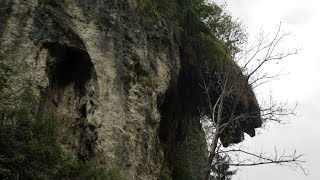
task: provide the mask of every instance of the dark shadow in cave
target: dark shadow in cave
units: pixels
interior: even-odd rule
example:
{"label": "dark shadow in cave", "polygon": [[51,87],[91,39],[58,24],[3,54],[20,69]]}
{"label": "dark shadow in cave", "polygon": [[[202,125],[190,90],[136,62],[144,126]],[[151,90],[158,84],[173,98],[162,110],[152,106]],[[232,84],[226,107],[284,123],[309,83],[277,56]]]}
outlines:
{"label": "dark shadow in cave", "polygon": [[165,152],[165,160],[172,164],[175,156],[177,146],[186,139],[186,132],[187,128],[190,123],[199,125],[198,129],[202,129],[201,128],[200,122],[192,122],[198,118],[194,118],[199,116],[199,108],[201,105],[201,89],[199,85],[200,77],[198,68],[192,65],[188,64],[182,64],[182,70],[179,75],[179,80],[177,84],[169,88],[165,95],[162,103],[159,107],[161,115],[159,134],[160,142],[166,147]]}
{"label": "dark shadow in cave", "polygon": [[[74,81],[76,87],[81,91],[85,90],[84,89],[83,85],[85,85],[88,80],[92,78],[92,73],[93,65],[89,56],[88,53],[80,49],[72,47],[68,47],[65,45],[54,43],[45,44],[50,54],[53,59],[47,62],[48,70],[48,74],[53,87],[57,86],[57,88],[61,88],[65,87]],[[85,92],[81,92],[82,95]]]}

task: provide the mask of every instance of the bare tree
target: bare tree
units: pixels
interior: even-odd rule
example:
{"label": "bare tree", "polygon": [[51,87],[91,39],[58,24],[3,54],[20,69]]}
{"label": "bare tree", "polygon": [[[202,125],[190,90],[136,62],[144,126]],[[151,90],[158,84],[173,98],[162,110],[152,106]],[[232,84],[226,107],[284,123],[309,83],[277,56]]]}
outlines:
{"label": "bare tree", "polygon": [[[240,153],[251,157],[244,161],[238,161],[230,159],[230,166],[251,166],[265,164],[276,164],[300,167],[306,173],[305,169],[301,166],[302,161],[301,159],[303,155],[295,152],[289,155],[285,153],[280,154],[277,150],[273,156],[266,156],[262,153],[253,153],[240,149],[236,149],[225,151],[222,150],[222,145],[227,146],[235,142],[241,142],[244,137],[237,137],[241,139],[232,139],[236,133],[232,133],[244,127],[247,122],[252,121],[257,123],[252,129],[261,126],[260,122],[273,122],[282,123],[284,118],[294,114],[295,107],[291,108],[287,103],[276,102],[271,97],[268,102],[258,103],[254,95],[253,89],[277,78],[279,74],[272,75],[262,72],[262,68],[268,64],[273,63],[277,63],[290,56],[297,54],[297,49],[282,51],[278,50],[281,42],[290,34],[282,32],[280,24],[274,36],[270,38],[270,35],[266,35],[261,31],[258,38],[257,44],[250,46],[247,50],[239,51],[236,57],[231,58],[227,56],[229,53],[227,43],[226,52],[220,64],[213,67],[206,62],[202,67],[201,75],[202,81],[200,85],[203,91],[206,101],[206,109],[201,111],[203,114],[201,121],[206,132],[209,147],[208,166],[205,179],[208,180],[213,167],[215,166],[219,155],[227,156],[230,153]],[[256,133],[248,128],[243,131],[253,137]],[[256,109],[244,107],[251,103],[256,104]],[[241,62],[242,66],[237,65]]]}

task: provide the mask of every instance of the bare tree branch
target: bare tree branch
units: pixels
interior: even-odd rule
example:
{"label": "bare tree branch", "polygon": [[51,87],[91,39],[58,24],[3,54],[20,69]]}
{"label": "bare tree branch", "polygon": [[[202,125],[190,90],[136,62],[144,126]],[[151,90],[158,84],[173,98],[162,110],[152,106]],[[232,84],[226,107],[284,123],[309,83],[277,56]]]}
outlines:
{"label": "bare tree branch", "polygon": [[[251,119],[260,118],[262,122],[270,122],[283,123],[285,119],[295,114],[296,107],[290,107],[287,102],[278,102],[273,100],[271,95],[269,100],[265,102],[260,102],[260,112],[244,112],[240,113],[236,110],[244,103],[244,99],[247,99],[250,93],[253,89],[278,78],[280,73],[272,75],[265,73],[261,73],[262,68],[267,64],[274,62],[277,63],[288,57],[297,54],[297,49],[286,51],[278,51],[280,44],[291,33],[283,33],[280,24],[274,36],[269,40],[269,34],[266,36],[261,28],[257,44],[250,47],[246,50],[241,52],[235,62],[244,61],[244,65],[239,68],[236,64],[227,59],[228,47],[226,47],[225,55],[219,67],[209,67],[208,63],[204,63],[201,74],[201,87],[206,98],[207,106],[210,112],[206,119],[211,121],[211,126],[203,129],[213,132],[208,133],[209,142],[208,169],[205,180],[208,180],[212,168],[217,163],[216,159],[219,154],[240,153],[244,155],[253,157],[246,160],[236,161],[230,159],[230,165],[239,167],[244,166],[252,166],[266,164],[277,164],[292,167],[299,167],[306,175],[306,171],[300,164],[306,162],[300,159],[304,156],[295,152],[289,156],[284,152],[280,155],[276,148],[273,157],[268,157],[261,154],[248,152],[242,149],[235,149],[226,151],[222,151],[220,140],[222,134],[227,133],[228,130],[239,127],[241,123]],[[228,113],[228,118],[223,114]],[[213,94],[216,94],[214,98]]]}

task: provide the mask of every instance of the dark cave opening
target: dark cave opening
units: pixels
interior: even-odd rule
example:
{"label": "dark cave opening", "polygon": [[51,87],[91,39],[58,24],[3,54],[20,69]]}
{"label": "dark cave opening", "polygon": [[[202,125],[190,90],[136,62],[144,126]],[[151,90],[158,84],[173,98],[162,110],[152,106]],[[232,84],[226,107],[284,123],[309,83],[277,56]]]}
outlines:
{"label": "dark cave opening", "polygon": [[96,76],[93,64],[89,55],[86,51],[80,48],[71,47],[64,44],[54,43],[46,43],[44,47],[49,53],[46,64],[46,72],[49,79],[49,86],[43,90],[41,100],[42,103],[39,107],[39,119],[43,117],[44,112],[55,113],[59,114],[64,111],[62,115],[66,115],[69,119],[66,126],[67,130],[71,132],[64,135],[71,140],[65,143],[69,148],[74,149],[78,158],[83,161],[90,159],[94,153],[94,151],[98,137],[96,126],[88,122],[87,116],[95,112],[88,109],[88,104],[92,107],[96,106],[95,105],[92,100],[95,94],[96,82]]}
{"label": "dark cave opening", "polygon": [[49,49],[49,52],[52,58],[47,64],[49,68],[47,73],[48,73],[52,86],[56,86],[60,88],[66,87],[68,85],[73,82],[79,89],[83,95],[84,91],[82,93],[83,87],[80,87],[85,84],[92,77],[92,73],[93,65],[91,61],[90,57],[87,52],[78,48],[70,47],[63,45],[55,43],[49,43],[51,44],[46,44],[46,48]]}
{"label": "dark cave opening", "polygon": [[167,163],[172,165],[174,160],[179,146],[186,138],[189,125],[192,124],[192,128],[193,127],[201,129],[200,121],[195,121],[199,118],[199,113],[198,109],[201,103],[201,91],[200,87],[198,83],[200,79],[199,75],[198,70],[194,65],[184,64],[182,69],[179,75],[178,82],[172,83],[170,84],[172,85],[168,90],[164,96],[159,106],[161,117],[159,132],[159,138],[161,143],[165,149],[165,160]]}

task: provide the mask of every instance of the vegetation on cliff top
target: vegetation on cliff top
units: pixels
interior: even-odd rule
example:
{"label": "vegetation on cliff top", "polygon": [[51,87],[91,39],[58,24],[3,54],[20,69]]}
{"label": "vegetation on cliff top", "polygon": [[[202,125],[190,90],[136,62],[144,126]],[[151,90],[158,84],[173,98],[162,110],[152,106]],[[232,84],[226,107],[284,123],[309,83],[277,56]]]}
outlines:
{"label": "vegetation on cliff top", "polygon": [[[219,71],[224,64],[232,64],[233,70],[232,69],[233,76],[243,76],[240,69],[233,60],[234,54],[240,51],[241,45],[246,42],[247,36],[244,29],[240,23],[234,20],[223,8],[212,2],[204,0],[175,0],[177,1],[163,0],[157,1],[153,0],[141,1],[139,10],[147,14],[152,20],[163,21],[171,27],[172,27],[176,41],[179,45],[181,59],[182,63],[190,64],[201,69],[202,64],[207,64],[212,71]],[[175,154],[171,164],[169,163],[163,168],[163,172],[167,172],[166,176],[172,175],[173,179],[195,179],[202,178],[205,170],[207,161],[206,146],[199,145],[206,142],[201,131],[200,133],[196,126],[187,128],[186,136],[183,142],[176,146],[180,147]],[[246,102],[256,102],[252,90],[246,93]],[[244,77],[240,79],[244,84],[248,84]],[[150,26],[148,18],[146,26]],[[258,104],[254,104],[256,107],[258,110]]]}
{"label": "vegetation on cliff top", "polygon": [[217,60],[217,58],[222,58],[226,53],[229,57],[239,51],[240,46],[247,41],[247,35],[241,23],[233,19],[231,15],[224,10],[224,7],[219,6],[212,1],[202,0],[177,0],[173,1],[167,0],[146,0],[140,2],[139,10],[149,15],[154,22],[163,20],[170,24],[173,28],[178,43],[184,46],[188,43],[193,43],[196,50],[197,59],[200,61],[207,60]]}
{"label": "vegetation on cliff top", "polygon": [[[245,132],[251,136],[255,135],[255,128],[261,127],[262,122],[269,121],[281,122],[282,118],[294,114],[294,109],[274,102],[271,103],[265,107],[260,108],[253,91],[253,88],[269,81],[273,76],[258,74],[261,67],[268,63],[281,60],[297,53],[296,49],[282,52],[277,52],[278,45],[288,34],[281,32],[281,24],[274,36],[270,39],[262,33],[259,34],[259,38],[256,43],[244,50],[243,44],[247,42],[247,35],[244,29],[240,23],[236,21],[220,7],[211,1],[203,0],[178,0],[174,1],[164,0],[158,1],[150,0],[145,3],[145,8],[152,17],[170,24],[173,29],[176,40],[180,48],[180,55],[183,67],[184,64],[198,68],[201,75],[201,79],[199,83],[207,97],[204,101],[207,105],[203,111],[204,117],[209,116],[214,126],[211,130],[214,134],[210,149],[208,168],[205,179],[208,179],[212,171],[224,169],[226,173],[229,166],[223,166],[229,162],[220,158],[222,167],[213,167],[219,160],[220,142],[224,147],[243,141],[243,133]],[[292,163],[299,167],[301,162],[300,159],[301,155],[293,154],[294,155],[282,156],[279,160],[277,154],[273,158],[266,158],[260,155],[244,152],[258,158],[261,164],[268,163],[278,164],[283,163]],[[178,174],[187,175],[189,171],[182,168],[175,168],[179,166],[183,167],[189,163],[187,162],[174,166],[173,171],[179,171]],[[234,58],[237,53],[242,57],[249,59],[244,59],[245,63],[241,68],[237,65]],[[188,155],[178,152],[175,157],[183,156],[185,160],[192,158],[193,153],[187,153]],[[259,165],[254,160],[251,165]],[[195,179],[190,177],[184,177],[184,179]],[[248,69],[249,64],[254,66]],[[223,156],[223,158],[229,158],[229,156]],[[184,140],[188,140],[187,136]],[[189,145],[186,150],[191,147]],[[260,54],[262,58],[258,57]],[[234,174],[230,172],[229,175]]]}

